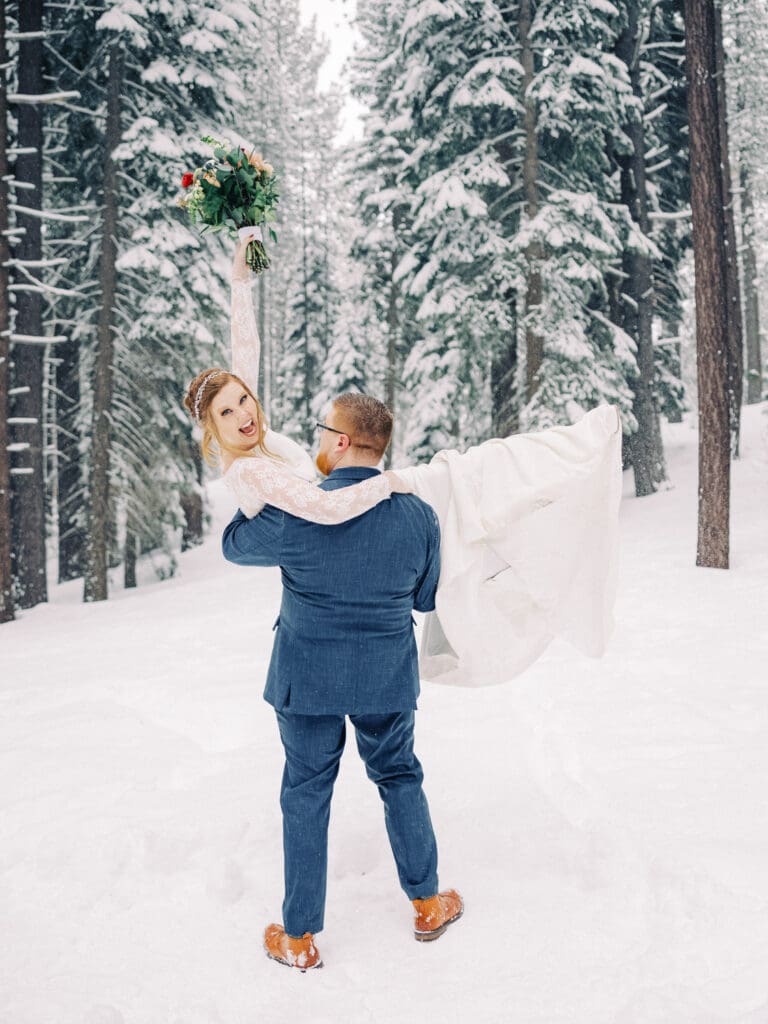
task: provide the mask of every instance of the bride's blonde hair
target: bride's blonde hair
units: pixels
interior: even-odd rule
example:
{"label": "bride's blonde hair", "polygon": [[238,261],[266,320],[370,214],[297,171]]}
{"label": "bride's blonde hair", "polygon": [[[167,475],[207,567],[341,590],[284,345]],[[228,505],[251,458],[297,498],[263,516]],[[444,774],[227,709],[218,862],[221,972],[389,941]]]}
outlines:
{"label": "bride's blonde hair", "polygon": [[237,457],[249,454],[249,451],[229,447],[223,442],[211,411],[211,407],[214,397],[228,384],[234,382],[241,386],[254,402],[256,407],[255,424],[257,428],[257,440],[254,447],[266,455],[271,455],[264,442],[267,426],[263,410],[260,403],[249,387],[239,376],[220,368],[211,368],[201,372],[190,383],[183,401],[185,407],[195,422],[202,428],[203,436],[200,444],[203,457],[209,465],[217,465],[220,451],[226,450]]}

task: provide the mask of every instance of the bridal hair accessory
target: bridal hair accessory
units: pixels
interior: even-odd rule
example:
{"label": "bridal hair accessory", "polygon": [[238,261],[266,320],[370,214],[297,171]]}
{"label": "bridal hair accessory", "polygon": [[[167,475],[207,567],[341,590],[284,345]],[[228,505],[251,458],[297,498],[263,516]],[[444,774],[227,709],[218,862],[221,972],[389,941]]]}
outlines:
{"label": "bridal hair accessory", "polygon": [[194,405],[194,411],[195,419],[199,424],[200,420],[200,414],[199,416],[200,405],[203,393],[206,386],[211,379],[226,372],[222,370],[214,370],[207,374],[197,389]]}

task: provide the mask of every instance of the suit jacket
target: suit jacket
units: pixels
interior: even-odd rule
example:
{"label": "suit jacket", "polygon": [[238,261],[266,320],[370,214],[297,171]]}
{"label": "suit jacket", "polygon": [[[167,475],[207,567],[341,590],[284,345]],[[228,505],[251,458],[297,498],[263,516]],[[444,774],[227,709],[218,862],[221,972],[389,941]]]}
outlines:
{"label": "suit jacket", "polygon": [[[251,520],[238,512],[223,533],[223,553],[229,561],[248,566],[281,566],[283,595],[264,696],[276,709],[305,714],[348,714],[383,713],[414,709],[419,691],[418,658],[413,632],[412,610],[433,611],[440,566],[440,530],[433,508],[414,495],[396,494],[355,519],[336,526],[322,526],[297,518],[268,505]],[[379,471],[368,467],[351,467],[334,470],[321,486],[327,490],[353,485]]]}

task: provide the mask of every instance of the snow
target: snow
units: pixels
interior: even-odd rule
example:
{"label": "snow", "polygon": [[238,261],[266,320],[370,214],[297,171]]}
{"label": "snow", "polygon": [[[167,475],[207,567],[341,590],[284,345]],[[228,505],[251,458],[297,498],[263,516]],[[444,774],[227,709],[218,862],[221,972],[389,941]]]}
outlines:
{"label": "snow", "polygon": [[331,822],[327,919],[317,944],[326,968],[303,975],[267,960],[260,947],[264,925],[279,918],[281,893],[280,749],[272,710],[260,699],[280,587],[276,571],[230,567],[219,556],[218,533],[229,512],[221,485],[212,485],[216,527],[205,545],[182,556],[177,578],[115,593],[108,603],[83,606],[79,582],[52,588],[52,601],[0,628],[0,919],[0,1021],[18,1024],[273,1024],[302,1019],[317,1024],[465,1023],[508,1024],[763,1024],[768,1018],[768,702],[766,698],[768,561],[763,519],[768,497],[768,406],[745,408],[743,456],[733,467],[732,568],[728,572],[695,568],[696,436],[692,421],[664,428],[673,487],[649,498],[635,499],[628,472],[621,514],[623,545],[616,634],[607,656],[595,662],[555,645],[524,676],[502,687],[470,692],[424,684],[416,740],[440,848],[441,883],[461,890],[467,913],[438,942],[422,945],[412,940],[410,907],[398,887],[378,798],[350,742],[338,781]]}

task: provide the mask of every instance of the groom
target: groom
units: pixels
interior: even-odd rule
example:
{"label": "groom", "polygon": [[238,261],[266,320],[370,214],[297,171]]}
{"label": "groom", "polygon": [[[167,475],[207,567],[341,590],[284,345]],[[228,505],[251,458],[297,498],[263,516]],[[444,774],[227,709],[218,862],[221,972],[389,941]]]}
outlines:
{"label": "groom", "polygon": [[[250,521],[239,511],[223,533],[224,557],[238,565],[281,566],[283,596],[264,697],[275,707],[285,758],[282,788],[285,893],[282,925],[270,925],[265,932],[265,952],[280,963],[305,969],[323,966],[312,937],[323,928],[327,865],[327,834],[332,792],[344,746],[346,715],[355,729],[358,750],[384,804],[385,821],[401,885],[415,907],[415,937],[422,942],[438,938],[463,912],[463,901],[454,890],[438,893],[436,842],[422,785],[423,772],[413,750],[414,715],[420,682],[411,611],[432,611],[439,573],[439,525],[431,507],[412,494],[395,494],[363,515],[339,526],[319,526],[268,506]],[[327,490],[351,486],[375,474],[392,434],[392,414],[380,401],[368,396],[347,393],[335,399],[323,424],[317,466],[328,478],[320,485]]]}

